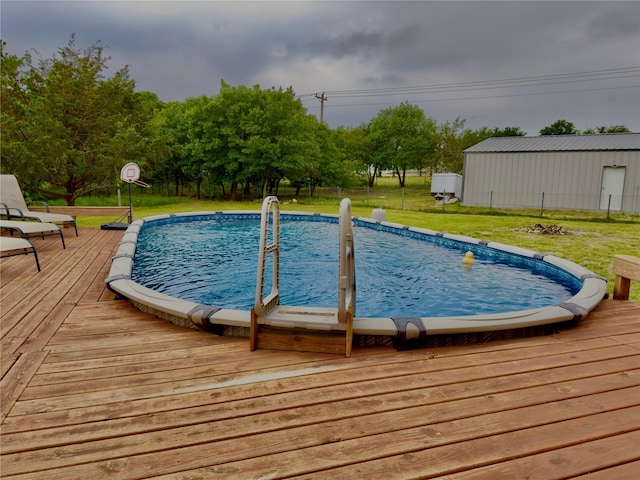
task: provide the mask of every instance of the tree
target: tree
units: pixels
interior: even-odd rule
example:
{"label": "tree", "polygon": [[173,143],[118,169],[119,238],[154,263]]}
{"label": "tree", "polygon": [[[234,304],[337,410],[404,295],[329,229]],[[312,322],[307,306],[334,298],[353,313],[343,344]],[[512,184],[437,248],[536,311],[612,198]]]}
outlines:
{"label": "tree", "polygon": [[462,159],[463,153],[462,137],[465,123],[465,119],[458,117],[452,122],[448,121],[437,126],[436,132],[434,137],[435,147],[430,159],[429,165],[432,173],[444,172],[461,173],[462,169]]}
{"label": "tree", "polygon": [[2,112],[2,170],[14,173],[26,187],[48,196],[63,199],[72,206],[77,199],[113,185],[123,164],[129,161],[145,162],[155,151],[154,134],[149,128],[149,120],[154,113],[147,108],[151,105],[148,97],[134,92],[134,82],[130,79],[127,67],[117,71],[110,79],[103,75],[110,57],[103,56],[103,48],[96,43],[83,50],[76,46],[75,35],[71,35],[69,42],[49,59],[41,59],[36,64],[28,52],[21,58],[5,53],[5,43],[1,44]]}
{"label": "tree", "polygon": [[521,136],[526,136],[526,132],[522,131],[520,127],[516,126],[508,126],[503,128],[495,127],[491,132],[491,137],[500,137]]}
{"label": "tree", "polygon": [[234,200],[241,184],[244,193],[249,193],[252,185],[259,185],[264,196],[276,189],[283,178],[299,177],[308,178],[307,174],[318,170],[317,164],[319,160],[318,141],[314,135],[314,117],[307,114],[291,88],[285,90],[272,88],[263,91],[257,84],[252,89],[245,86],[233,87],[222,81],[220,92],[214,99],[206,133],[209,144],[208,168],[223,172],[230,185],[229,195]]}
{"label": "tree", "polygon": [[571,135],[580,133],[575,127],[573,123],[563,119],[560,119],[555,122],[547,126],[540,130],[540,135]]}
{"label": "tree", "polygon": [[422,169],[427,157],[432,151],[434,147],[433,137],[436,130],[435,122],[426,116],[420,107],[403,103],[398,106],[382,110],[371,122],[369,126],[369,136],[373,153],[374,167],[378,169],[391,168],[395,170],[398,177],[400,187],[404,187],[405,183],[406,169]]}
{"label": "tree", "polygon": [[360,178],[366,181],[370,188],[374,184],[377,172],[373,165],[371,145],[368,133],[368,125],[360,125],[359,127],[351,128],[340,127],[334,130],[334,135],[337,146],[341,151],[345,162],[351,162],[352,168],[351,174],[355,173]]}
{"label": "tree", "polygon": [[622,133],[630,133],[629,128],[624,125],[613,125],[611,126],[600,126],[595,129],[591,128],[583,131],[583,134],[599,134]]}
{"label": "tree", "polygon": [[167,161],[157,165],[155,173],[156,178],[165,182],[173,181],[176,194],[184,194],[185,186],[189,189],[191,182],[195,183],[197,199],[201,199],[201,187],[206,175],[205,165],[209,157],[208,149],[209,145],[207,121],[209,121],[212,98],[205,96],[190,98],[182,102],[170,102],[158,114],[154,120],[160,126],[170,148],[171,154]]}
{"label": "tree", "polygon": [[356,178],[354,174],[357,168],[358,162],[349,155],[349,152],[339,146],[340,142],[340,135],[335,131],[331,131],[324,122],[316,124],[315,132],[315,136],[318,140],[320,156],[319,169],[320,174],[319,179],[323,185],[343,188],[347,188],[351,186]]}

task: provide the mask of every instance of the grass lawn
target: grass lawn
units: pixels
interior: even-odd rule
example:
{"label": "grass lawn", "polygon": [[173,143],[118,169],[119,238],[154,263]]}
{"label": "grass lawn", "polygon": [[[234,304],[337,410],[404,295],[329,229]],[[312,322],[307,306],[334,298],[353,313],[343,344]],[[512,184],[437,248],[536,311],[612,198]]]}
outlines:
{"label": "grass lawn", "polygon": [[[379,186],[366,198],[347,192],[353,203],[353,215],[369,218],[374,207],[385,208],[387,221],[420,227],[518,246],[539,252],[552,254],[574,262],[608,279],[608,292],[612,293],[614,277],[612,263],[615,254],[625,254],[640,257],[640,215],[613,215],[609,220],[600,212],[586,212],[548,211],[541,217],[539,211],[530,210],[496,211],[489,213],[487,209],[464,207],[460,205],[447,205],[445,210],[436,206],[428,194],[428,187],[420,177],[416,177],[405,193],[404,209],[400,209],[402,199],[400,189],[386,178],[383,190],[388,203],[373,200],[382,191]],[[197,211],[240,210],[260,210],[262,201],[232,202],[138,195],[134,199],[134,218],[170,213]],[[337,214],[340,196],[331,191],[311,198],[301,198],[294,203],[285,194],[281,198],[281,210],[317,212]],[[560,226],[566,235],[548,235],[526,232],[527,228],[536,224]],[[79,217],[77,222],[82,226],[97,226],[113,218]],[[640,303],[640,285],[632,281],[630,300]],[[101,205],[114,204],[112,199],[102,199]],[[412,193],[407,195],[409,188]]]}

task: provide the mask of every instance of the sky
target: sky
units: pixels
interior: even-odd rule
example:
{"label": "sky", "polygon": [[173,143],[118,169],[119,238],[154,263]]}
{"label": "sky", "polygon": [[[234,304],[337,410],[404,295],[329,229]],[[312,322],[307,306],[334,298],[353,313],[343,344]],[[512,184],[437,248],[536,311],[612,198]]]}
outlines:
{"label": "sky", "polygon": [[110,58],[108,76],[127,65],[137,90],[154,92],[165,102],[218,93],[221,80],[231,85],[292,88],[309,113],[325,120],[331,128],[356,126],[370,122],[381,110],[406,102],[418,106],[438,124],[464,119],[466,128],[518,126],[530,136],[559,119],[569,120],[578,130],[620,124],[640,133],[640,1],[492,1],[158,1],[59,1],[1,0],[0,5],[0,34],[8,52],[20,56],[35,49],[43,58],[51,58],[75,33],[77,46],[85,48],[99,41]]}

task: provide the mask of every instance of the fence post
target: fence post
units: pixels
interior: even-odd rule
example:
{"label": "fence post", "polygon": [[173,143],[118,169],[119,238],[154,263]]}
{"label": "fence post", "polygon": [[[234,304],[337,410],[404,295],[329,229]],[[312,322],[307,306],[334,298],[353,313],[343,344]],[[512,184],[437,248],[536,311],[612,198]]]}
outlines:
{"label": "fence post", "polygon": [[493,195],[493,191],[491,191],[490,194],[490,208],[489,212],[491,215],[492,211],[492,205]]}
{"label": "fence post", "polygon": [[405,188],[403,185],[402,190],[402,201],[401,210],[404,210],[404,202],[405,192]]}
{"label": "fence post", "polygon": [[607,215],[607,221],[611,220],[610,219],[610,208],[612,196],[612,194],[609,194],[608,200]]}
{"label": "fence post", "polygon": [[540,214],[541,218],[543,216],[544,206],[544,200],[545,192],[542,192],[541,201],[541,205]]}

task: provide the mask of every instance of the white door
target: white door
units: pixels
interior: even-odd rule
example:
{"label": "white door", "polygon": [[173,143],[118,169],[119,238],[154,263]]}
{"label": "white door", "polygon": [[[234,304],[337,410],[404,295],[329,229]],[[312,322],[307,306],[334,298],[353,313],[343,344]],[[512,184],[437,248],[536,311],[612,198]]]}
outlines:
{"label": "white door", "polygon": [[601,195],[600,204],[600,209],[605,210],[609,209],[613,211],[617,211],[621,210],[622,206],[623,191],[626,169],[625,167],[607,167],[605,166],[603,170]]}

